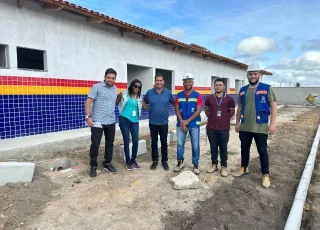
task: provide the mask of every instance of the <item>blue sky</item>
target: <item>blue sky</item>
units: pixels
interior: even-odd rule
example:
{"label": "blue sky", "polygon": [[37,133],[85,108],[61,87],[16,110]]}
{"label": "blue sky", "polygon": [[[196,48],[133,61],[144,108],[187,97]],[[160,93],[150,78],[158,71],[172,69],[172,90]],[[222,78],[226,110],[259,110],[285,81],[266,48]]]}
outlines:
{"label": "blue sky", "polygon": [[71,0],[71,2],[127,22],[187,43],[195,43],[205,47],[215,53],[247,63],[254,61],[259,62],[262,67],[274,73],[273,76],[263,78],[269,83],[276,86],[284,86],[298,82],[305,86],[316,85],[320,86],[320,0],[312,0],[235,0],[220,1],[214,0],[164,0],[160,1],[146,0]]}

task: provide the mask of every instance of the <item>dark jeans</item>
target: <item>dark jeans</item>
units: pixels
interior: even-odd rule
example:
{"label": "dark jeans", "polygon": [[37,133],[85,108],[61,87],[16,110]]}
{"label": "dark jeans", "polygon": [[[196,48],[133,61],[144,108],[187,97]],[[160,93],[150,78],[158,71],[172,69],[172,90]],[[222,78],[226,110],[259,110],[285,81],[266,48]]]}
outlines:
{"label": "dark jeans", "polygon": [[227,162],[228,158],[227,147],[229,140],[229,130],[217,131],[215,131],[207,129],[207,133],[208,137],[210,143],[211,155],[212,164],[218,164],[218,146],[220,150],[221,167],[222,166],[228,167],[227,166]]}
{"label": "dark jeans", "polygon": [[250,155],[250,148],[252,143],[252,139],[254,138],[260,158],[261,170],[262,174],[269,174],[269,160],[267,148],[267,143],[268,135],[266,134],[248,132],[244,131],[240,131],[239,133],[239,137],[241,141],[241,166],[246,168],[247,167],[248,167]]}
{"label": "dark jeans", "polygon": [[100,144],[103,133],[104,133],[105,137],[105,153],[104,158],[105,160],[103,164],[105,165],[111,163],[112,159],[114,143],[115,133],[115,122],[114,124],[106,125],[101,125],[104,127],[100,128],[96,127],[91,127],[91,137],[90,158],[90,163],[91,167],[97,167],[98,164],[97,161],[99,149]]}
{"label": "dark jeans", "polygon": [[[136,159],[138,148],[139,128],[139,122],[132,122],[128,119],[126,117],[120,116],[119,119],[119,125],[123,138],[124,145],[124,149],[126,160],[127,163],[132,162],[134,162]],[[130,134],[131,132],[132,140],[132,155],[130,159],[130,152],[129,148],[130,140]]]}
{"label": "dark jeans", "polygon": [[162,125],[155,125],[149,124],[150,131],[151,135],[151,141],[152,157],[152,161],[157,161],[159,160],[158,147],[157,142],[158,144],[158,135],[160,136],[161,146],[161,151],[162,157],[161,161],[163,162],[168,161],[168,147],[167,143],[168,129],[168,124]]}

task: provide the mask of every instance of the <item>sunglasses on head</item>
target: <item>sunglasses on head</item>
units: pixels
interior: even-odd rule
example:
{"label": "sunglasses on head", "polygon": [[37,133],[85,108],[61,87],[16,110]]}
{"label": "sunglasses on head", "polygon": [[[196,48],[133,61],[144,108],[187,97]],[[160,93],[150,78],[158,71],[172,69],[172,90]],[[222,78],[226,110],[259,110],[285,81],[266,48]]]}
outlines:
{"label": "sunglasses on head", "polygon": [[134,88],[137,88],[141,90],[141,86],[135,85],[134,84]]}

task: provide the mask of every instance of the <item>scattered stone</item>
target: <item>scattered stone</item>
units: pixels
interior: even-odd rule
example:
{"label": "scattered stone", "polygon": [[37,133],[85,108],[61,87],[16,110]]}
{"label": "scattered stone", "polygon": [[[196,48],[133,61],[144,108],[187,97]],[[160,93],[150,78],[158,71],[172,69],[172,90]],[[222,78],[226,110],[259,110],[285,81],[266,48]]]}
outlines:
{"label": "scattered stone", "polygon": [[304,207],[304,211],[311,211],[311,206],[307,203],[305,203]]}
{"label": "scattered stone", "polygon": [[170,182],[173,183],[174,187],[174,189],[180,190],[183,189],[195,189],[201,187],[201,182],[199,179],[193,172],[189,171],[184,171],[177,176],[170,179]]}
{"label": "scattered stone", "polygon": [[75,175],[73,174],[69,175],[67,178],[69,179],[73,177]]}

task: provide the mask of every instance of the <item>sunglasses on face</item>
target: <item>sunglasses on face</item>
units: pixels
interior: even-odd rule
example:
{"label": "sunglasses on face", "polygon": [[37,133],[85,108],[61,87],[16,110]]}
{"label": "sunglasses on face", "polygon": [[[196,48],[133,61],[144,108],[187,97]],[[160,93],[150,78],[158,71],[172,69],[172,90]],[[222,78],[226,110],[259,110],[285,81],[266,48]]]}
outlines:
{"label": "sunglasses on face", "polygon": [[134,84],[134,88],[140,89],[141,91],[141,86],[135,85]]}

